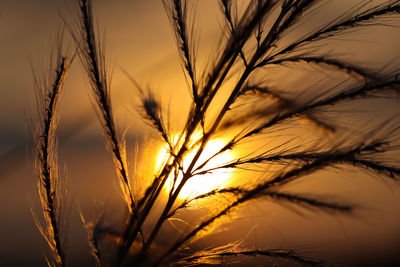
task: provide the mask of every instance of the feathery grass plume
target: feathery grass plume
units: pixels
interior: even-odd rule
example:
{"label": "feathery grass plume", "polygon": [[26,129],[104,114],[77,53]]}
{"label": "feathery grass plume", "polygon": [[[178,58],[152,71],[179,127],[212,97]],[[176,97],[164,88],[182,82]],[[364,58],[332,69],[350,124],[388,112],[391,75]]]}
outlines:
{"label": "feathery grass plume", "polygon": [[[234,22],[234,19],[232,15],[232,1],[228,0],[221,0],[220,2],[222,10],[226,20],[230,35],[232,36],[236,34],[236,22]],[[247,67],[247,61],[244,53],[242,49],[240,47],[239,49],[239,53],[245,67],[246,65]],[[261,23],[259,23],[258,34],[259,38],[261,38],[261,29],[260,27]],[[258,1],[259,6],[258,4],[257,8],[259,8],[262,1]]]}
{"label": "feathery grass plume", "polygon": [[[400,179],[400,172],[398,167],[389,165],[378,159],[379,154],[383,154],[399,148],[395,146],[396,140],[392,140],[398,133],[399,127],[391,125],[388,133],[372,138],[368,137],[374,135],[374,130],[361,139],[363,142],[351,147],[340,147],[340,144],[336,145],[338,147],[332,147],[327,150],[324,147],[320,148],[317,147],[318,152],[308,151],[304,151],[291,153],[280,150],[273,153],[270,152],[245,158],[240,158],[232,162],[208,169],[202,167],[200,171],[193,174],[195,175],[203,175],[219,169],[240,168],[262,164],[266,164],[277,163],[283,165],[297,166],[305,163],[309,163],[318,159],[332,157],[337,159],[336,164],[342,164],[351,165],[377,173],[390,179]],[[377,130],[386,129],[388,122],[380,124]],[[347,150],[352,154],[344,157],[338,157]],[[210,194],[216,193],[210,190]]]}
{"label": "feathery grass plume", "polygon": [[[221,126],[221,128],[227,128],[238,125],[244,123],[248,123],[249,119],[252,118],[256,119],[259,118],[266,117],[272,113],[276,113],[280,111],[288,110],[292,110],[301,105],[294,100],[285,97],[265,86],[259,85],[244,85],[243,88],[238,97],[242,95],[248,95],[251,91],[251,93],[260,94],[266,97],[272,101],[274,105],[272,107],[268,105],[260,109],[253,110],[233,119],[229,120],[225,120]],[[335,127],[324,121],[320,120],[314,116],[311,112],[305,112],[303,117],[307,120],[311,122],[319,128],[331,133],[335,132]]]}
{"label": "feathery grass plume", "polygon": [[303,63],[301,62],[319,65],[324,65],[328,67],[334,68],[359,78],[367,80],[375,80],[380,79],[376,73],[371,73],[363,68],[359,66],[352,64],[346,62],[341,60],[323,57],[323,56],[317,57],[319,56],[292,56],[294,57],[289,57],[277,60],[267,61],[265,60],[259,63],[258,66],[261,67],[268,65],[276,65],[290,63]]}
{"label": "feathery grass plume", "polygon": [[170,139],[170,135],[163,118],[161,105],[160,101],[156,100],[152,92],[149,89],[147,96],[142,95],[142,105],[144,113],[144,118],[150,122],[151,126],[158,130],[163,139],[169,147],[169,152],[173,154],[173,145]]}
{"label": "feathery grass plume", "polygon": [[324,39],[342,34],[348,29],[353,29],[357,27],[372,25],[383,16],[400,13],[400,4],[395,0],[390,1],[386,1],[382,4],[374,6],[360,13],[357,13],[358,9],[362,8],[365,2],[360,5],[361,6],[350,11],[342,17],[337,18],[327,25],[316,31],[290,44],[284,48],[266,58],[263,62],[271,61],[278,56],[286,55],[296,49],[314,42]]}
{"label": "feathery grass plume", "polygon": [[98,113],[99,118],[109,142],[114,159],[115,165],[120,181],[120,186],[126,203],[132,214],[135,213],[136,208],[127,168],[125,148],[124,143],[118,136],[117,129],[113,113],[110,92],[110,86],[109,81],[110,77],[108,77],[105,59],[105,53],[101,44],[97,39],[94,25],[91,0],[77,0],[80,12],[80,22],[79,27],[76,32],[72,31],[73,36],[78,47],[81,60],[84,66],[91,85],[92,91],[97,105],[96,109]]}
{"label": "feathery grass plume", "polygon": [[188,29],[188,4],[186,0],[162,0],[165,9],[173,27],[176,41],[180,54],[182,64],[188,77],[190,81],[191,91],[194,101],[197,105],[199,100],[198,84],[196,74],[196,56],[194,42],[192,41],[193,37],[193,29]]}
{"label": "feathery grass plume", "polygon": [[103,266],[104,258],[108,255],[107,251],[102,251],[101,246],[103,240],[107,238],[117,243],[120,242],[121,234],[112,227],[106,225],[106,220],[104,212],[105,212],[104,207],[99,207],[97,212],[96,219],[88,221],[80,210],[80,217],[84,227],[87,233],[89,247],[90,249],[90,253],[94,262],[94,265],[99,266]]}
{"label": "feathery grass plume", "polygon": [[32,210],[35,222],[39,230],[46,241],[51,251],[52,258],[48,263],[52,265],[61,266],[65,266],[66,259],[65,254],[66,239],[64,226],[65,222],[65,210],[64,203],[66,200],[66,177],[59,177],[56,149],[56,140],[55,133],[58,121],[57,114],[59,99],[63,86],[64,82],[73,59],[62,56],[62,46],[60,42],[57,52],[55,66],[50,66],[55,68],[53,73],[45,80],[43,84],[35,77],[37,104],[40,122],[37,131],[36,163],[36,167],[38,174],[38,189],[43,213],[44,223],[41,223],[34,211]]}
{"label": "feathery grass plume", "polygon": [[94,221],[91,222],[86,220],[82,212],[80,212],[80,217],[83,224],[86,230],[88,237],[88,242],[90,249],[90,254],[92,255],[94,262],[96,266],[101,266],[101,252],[99,246],[99,244],[102,238],[103,232],[102,228],[103,228],[104,215],[103,212],[100,212],[98,218]]}
{"label": "feathery grass plume", "polygon": [[[113,115],[109,81],[111,77],[108,77],[105,59],[105,53],[101,44],[97,38],[94,25],[92,10],[92,4],[91,0],[77,0],[80,13],[80,20],[78,28],[76,32],[72,31],[73,36],[79,49],[81,59],[92,87],[92,91],[97,105],[96,109],[99,115],[98,116],[110,144],[116,169],[119,177],[120,186],[125,201],[130,212],[125,227],[125,232],[121,247],[121,254],[125,255],[128,252],[130,245],[126,247],[125,240],[138,220],[138,213],[128,173],[125,148],[125,143],[118,138],[116,123]],[[141,233],[141,226],[138,226],[137,233]],[[123,256],[118,258],[125,258]]]}
{"label": "feathery grass plume", "polygon": [[322,93],[322,97],[313,102],[312,103],[313,98],[309,103],[300,106],[292,110],[285,112],[281,114],[277,114],[272,118],[268,121],[253,129],[242,136],[241,139],[247,138],[251,136],[259,134],[275,125],[279,124],[288,119],[300,115],[317,108],[321,108],[334,105],[340,102],[353,101],[358,98],[366,98],[370,96],[375,97],[369,93],[377,91],[382,94],[385,91],[398,91],[399,89],[400,81],[395,77],[388,77],[382,81],[374,82],[367,83],[361,86],[350,87],[345,90],[333,95],[329,95],[323,96],[323,94],[328,94],[329,90]]}

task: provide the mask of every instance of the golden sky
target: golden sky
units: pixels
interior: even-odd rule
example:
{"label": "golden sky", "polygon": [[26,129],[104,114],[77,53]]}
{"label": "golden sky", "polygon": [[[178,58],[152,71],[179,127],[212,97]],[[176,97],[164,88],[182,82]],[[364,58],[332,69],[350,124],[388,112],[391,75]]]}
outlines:
{"label": "golden sky", "polygon": [[[6,165],[15,166],[6,172],[0,180],[0,264],[31,262],[43,263],[44,245],[35,227],[29,211],[31,199],[35,199],[35,181],[32,176],[33,168],[29,155],[32,147],[25,149],[25,144],[29,142],[32,131],[28,121],[35,118],[35,105],[32,69],[39,73],[44,70],[54,38],[63,25],[60,13],[68,23],[74,21],[74,10],[69,0],[0,0],[0,152]],[[261,202],[238,214],[239,220],[226,235],[216,233],[209,242],[223,242],[229,234],[242,238],[247,235],[250,243],[261,244],[263,240],[258,236],[267,235],[272,243],[284,246],[288,244],[318,252],[317,246],[327,257],[353,260],[357,262],[368,261],[374,264],[386,257],[394,257],[400,247],[400,211],[393,203],[400,204],[400,190],[390,183],[385,183],[369,178],[362,182],[367,175],[349,172],[344,174],[355,178],[351,184],[343,175],[335,171],[324,174],[328,183],[311,182],[302,184],[298,188],[320,188],[328,197],[333,196],[355,196],[356,203],[361,203],[359,214],[365,221],[356,216],[340,217],[307,213],[302,217],[283,207],[275,206],[266,208]],[[182,73],[173,33],[161,2],[157,0],[93,0],[100,30],[103,35],[110,70],[113,70],[112,93],[114,108],[122,131],[129,128],[128,155],[133,158],[135,141],[139,143],[149,139],[152,145],[146,149],[159,149],[152,136],[144,136],[150,132],[142,121],[138,112],[137,92],[121,69],[126,71],[145,88],[151,88],[170,110],[176,132],[182,126],[189,104],[190,96]],[[86,235],[79,225],[76,202],[89,211],[94,199],[104,198],[111,208],[118,203],[118,193],[106,189],[117,187],[105,177],[113,175],[112,160],[103,146],[105,142],[92,107],[87,81],[83,74],[79,60],[76,60],[66,83],[62,98],[62,109],[60,121],[60,135],[71,130],[77,130],[68,141],[60,144],[62,164],[66,165],[74,198],[71,220],[71,229],[82,236],[72,237],[70,246],[76,262],[80,262],[81,250],[87,249],[83,244]],[[353,40],[347,40],[342,47],[333,47],[338,55],[351,56],[355,62],[369,62],[378,66],[399,56],[400,38],[399,30],[400,22],[398,18],[392,22],[398,27],[388,27],[377,30],[371,27],[358,33]],[[213,59],[212,52],[216,51],[223,21],[217,14],[218,5],[215,0],[198,0],[197,26],[199,30],[199,66]],[[319,22],[327,20],[348,6],[349,2],[338,0],[327,4],[299,29],[300,33],[306,31]],[[90,179],[95,179],[99,184],[97,192],[89,192],[91,185]],[[66,29],[66,39],[70,47],[74,47]],[[338,179],[343,183],[339,187],[333,179]],[[27,255],[26,259],[20,259],[21,252]],[[9,156],[10,151],[17,154],[16,158]],[[259,214],[249,219],[247,214]],[[376,109],[386,108],[378,103]],[[104,169],[98,170],[99,163]],[[387,108],[389,113],[395,109]]]}

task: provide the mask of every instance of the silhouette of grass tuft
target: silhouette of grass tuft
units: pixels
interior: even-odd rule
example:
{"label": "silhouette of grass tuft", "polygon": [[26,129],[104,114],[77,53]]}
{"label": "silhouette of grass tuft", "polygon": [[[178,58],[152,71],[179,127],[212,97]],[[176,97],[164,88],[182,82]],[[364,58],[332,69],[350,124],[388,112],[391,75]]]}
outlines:
{"label": "silhouette of grass tuft", "polygon": [[[368,64],[356,64],[349,58],[341,58],[321,48],[332,46],[333,39],[369,26],[381,26],[380,22],[394,20],[400,14],[400,2],[391,0],[377,3],[363,1],[327,23],[320,24],[296,38],[290,35],[315,12],[321,9],[321,1],[309,0],[247,0],[244,7],[239,7],[235,1],[220,0],[220,15],[225,24],[220,50],[210,56],[215,59],[207,67],[201,68],[197,64],[196,30],[194,20],[195,6],[185,0],[161,0],[171,24],[191,99],[191,105],[183,126],[176,138],[169,130],[161,100],[156,99],[152,91],[145,92],[135,80],[131,78],[140,93],[142,117],[160,136],[168,151],[166,158],[151,177],[129,176],[124,137],[119,136],[110,94],[110,75],[106,67],[106,56],[93,19],[91,0],[77,0],[79,18],[75,26],[70,28],[90,84],[98,117],[109,144],[128,212],[115,229],[105,226],[106,218],[102,212],[95,221],[89,222],[81,215],[89,237],[89,243],[96,265],[126,266],[130,264],[138,266],[218,264],[217,259],[236,257],[245,260],[246,256],[260,256],[285,259],[300,265],[321,266],[326,264],[322,261],[302,256],[300,251],[285,249],[245,248],[227,244],[210,249],[184,250],[200,235],[208,234],[210,228],[236,210],[260,199],[272,202],[287,203],[295,207],[327,212],[333,215],[349,214],[356,208],[355,204],[324,200],[324,195],[294,193],[287,187],[300,179],[306,179],[320,169],[350,167],[366,171],[378,177],[398,181],[400,177],[400,162],[387,160],[387,155],[399,151],[399,129],[397,117],[381,121],[380,125],[368,125],[368,130],[344,129],[340,125],[340,118],[334,120],[324,115],[346,103],[355,109],[357,101],[380,98],[395,98],[400,90],[399,67],[394,64],[384,70]],[[38,169],[40,173],[39,189],[47,228],[39,227],[52,251],[57,265],[65,266],[65,254],[60,230],[62,196],[56,187],[57,183],[54,140],[56,104],[70,61],[60,56],[53,88],[38,95],[42,125],[38,134]],[[214,174],[221,170],[241,170],[253,176],[262,173],[257,179],[244,178],[244,182],[209,189],[205,194],[182,197],[182,190],[191,181],[205,179],[206,174]],[[180,215],[194,204],[200,205],[221,198],[226,201],[185,229],[180,229],[180,235],[161,245],[157,239],[167,223],[174,219],[182,221]],[[274,73],[282,71],[281,75],[286,76],[302,71],[306,72],[312,67],[320,73],[328,72],[321,83],[299,78],[292,88],[288,88],[284,80],[272,84]],[[209,156],[206,152],[213,140],[224,136],[224,145]],[[235,152],[233,158],[213,166],[217,158],[227,152]],[[106,251],[100,244],[110,240],[115,243],[116,250]],[[141,191],[134,187],[141,180],[149,186]],[[249,144],[258,141],[256,149]],[[277,135],[276,142],[268,141]],[[301,136],[305,128],[309,134]],[[341,114],[350,113],[342,109]],[[212,106],[216,112],[210,112]]]}

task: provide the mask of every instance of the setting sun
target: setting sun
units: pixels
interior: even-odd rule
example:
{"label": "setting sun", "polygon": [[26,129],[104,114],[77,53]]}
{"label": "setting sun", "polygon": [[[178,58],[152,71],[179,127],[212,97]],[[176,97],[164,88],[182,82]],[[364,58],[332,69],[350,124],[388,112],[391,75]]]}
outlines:
{"label": "setting sun", "polygon": [[[214,170],[207,174],[194,176],[186,182],[179,195],[180,198],[194,197],[222,187],[227,184],[232,176],[232,171],[228,169],[222,170]],[[221,139],[212,139],[207,144],[205,149],[197,162],[196,166],[200,165],[219,151],[226,143]],[[213,158],[213,160],[206,164],[205,169],[212,169],[227,163],[233,159],[233,154],[230,150],[225,152]],[[159,152],[157,158],[157,165],[160,166],[164,163],[168,155],[167,147],[162,147]],[[197,149],[196,149],[186,155],[183,162],[183,167],[185,171],[187,169],[196,153]],[[171,175],[168,180],[165,189],[168,193],[173,185],[173,176]],[[182,174],[180,173],[177,180],[177,185],[182,180]],[[177,136],[174,139],[176,143]]]}

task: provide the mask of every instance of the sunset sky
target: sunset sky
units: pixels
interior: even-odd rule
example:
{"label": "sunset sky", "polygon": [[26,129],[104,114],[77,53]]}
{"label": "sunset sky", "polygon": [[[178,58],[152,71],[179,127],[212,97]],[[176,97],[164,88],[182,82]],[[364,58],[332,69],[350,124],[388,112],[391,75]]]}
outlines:
{"label": "sunset sky", "polygon": [[[38,202],[34,172],[32,136],[36,116],[33,72],[41,75],[46,69],[49,56],[58,32],[63,29],[64,21],[71,26],[76,20],[76,10],[71,0],[0,0],[0,206],[0,266],[44,266],[45,244],[35,226],[30,210],[32,206],[38,207]],[[398,184],[373,178],[364,173],[335,170],[318,172],[329,182],[313,181],[299,184],[297,189],[318,188],[318,193],[332,199],[345,200],[360,208],[352,216],[314,213],[306,211],[300,216],[289,207],[276,205],[266,208],[262,202],[251,205],[237,214],[239,220],[213,235],[205,244],[231,242],[231,238],[243,239],[254,246],[277,246],[292,247],[323,256],[335,263],[356,266],[385,266],[381,263],[399,265],[398,253],[400,249],[400,188]],[[140,153],[148,158],[144,172],[153,175],[156,154],[163,150],[156,136],[142,119],[139,113],[138,91],[123,71],[127,72],[144,88],[151,88],[169,109],[173,128],[176,133],[184,123],[190,103],[190,96],[182,71],[173,34],[160,0],[93,0],[95,14],[104,41],[108,64],[113,75],[111,92],[116,116],[121,134],[126,130],[128,157],[134,159],[137,145],[142,149]],[[70,240],[69,247],[71,267],[87,263],[86,233],[80,224],[79,209],[93,217],[96,212],[96,206],[103,202],[110,214],[121,202],[114,176],[112,158],[104,147],[105,139],[94,112],[88,83],[78,58],[74,62],[62,94],[59,131],[59,153],[60,169],[65,171],[70,181]],[[369,28],[357,33],[334,52],[351,58],[356,62],[366,62],[385,68],[385,62],[398,62],[400,42],[400,19],[391,21],[394,27]],[[195,27],[199,29],[199,64],[203,66],[214,59],[212,52],[217,51],[223,22],[219,15],[216,0],[199,0]],[[306,31],[349,6],[348,1],[338,0],[324,6],[300,31]],[[392,101],[391,106],[386,106],[379,101],[371,107],[385,114],[399,114],[398,102]],[[66,47],[73,52],[74,44],[67,29],[64,29]],[[96,189],[92,188],[95,179]],[[340,180],[338,185],[333,179]],[[120,209],[116,214],[121,215]]]}

